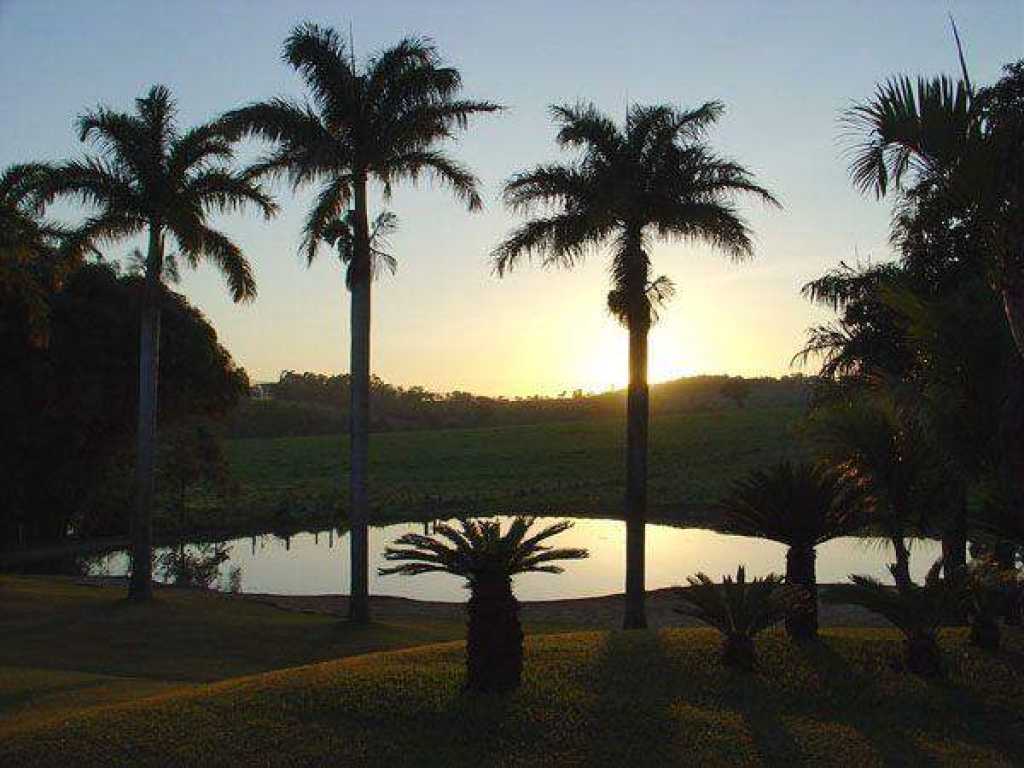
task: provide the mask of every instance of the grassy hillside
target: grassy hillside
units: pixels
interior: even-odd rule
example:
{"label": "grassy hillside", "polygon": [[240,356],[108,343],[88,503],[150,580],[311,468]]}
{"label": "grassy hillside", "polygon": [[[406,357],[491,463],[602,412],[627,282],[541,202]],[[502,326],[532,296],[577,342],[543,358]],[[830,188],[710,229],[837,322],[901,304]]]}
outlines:
{"label": "grassy hillside", "polygon": [[[382,433],[371,437],[371,492],[373,505],[379,516],[409,518],[466,512],[549,512],[581,515],[618,513],[623,490],[624,425],[621,418],[515,427]],[[653,517],[678,519],[705,511],[738,475],[784,456],[795,456],[806,450],[793,432],[802,410],[794,406],[712,410],[659,416],[652,420],[650,456],[650,498]],[[225,513],[247,519],[259,514],[281,522],[332,521],[345,502],[348,465],[348,440],[343,434],[316,437],[230,440],[226,445],[231,467],[242,488],[242,499]]]}
{"label": "grassy hillside", "polygon": [[725,671],[715,661],[717,637],[705,630],[668,630],[660,632],[585,633],[528,637],[525,688],[506,698],[466,695],[460,689],[464,648],[458,643],[351,658],[164,694],[133,703],[96,709],[49,724],[23,727],[0,740],[0,764],[26,766],[386,765],[391,766],[567,765],[820,766],[1019,766],[1024,744],[1020,723],[1024,642],[1017,633],[1011,650],[999,656],[964,651],[962,631],[944,638],[951,675],[946,683],[927,683],[891,668],[898,646],[894,632],[879,630],[832,630],[818,646],[799,648],[774,632],[761,643],[762,670],[753,677]]}

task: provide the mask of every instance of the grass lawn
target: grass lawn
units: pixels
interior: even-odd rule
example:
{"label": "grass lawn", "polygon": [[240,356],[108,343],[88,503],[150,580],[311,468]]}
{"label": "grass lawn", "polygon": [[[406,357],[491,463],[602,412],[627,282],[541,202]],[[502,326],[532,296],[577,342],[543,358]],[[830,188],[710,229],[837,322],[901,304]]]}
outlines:
{"label": "grass lawn", "polygon": [[141,607],[121,603],[118,590],[83,587],[61,579],[3,577],[0,586],[0,766],[290,765],[681,765],[1020,766],[1024,754],[1024,632],[1007,632],[1007,648],[997,656],[970,649],[963,630],[946,630],[942,639],[949,676],[942,682],[925,681],[898,670],[899,636],[889,629],[831,629],[816,646],[799,648],[774,631],[759,639],[761,670],[752,676],[726,671],[717,664],[717,636],[709,630],[685,629],[625,633],[585,632],[528,636],[525,687],[509,697],[472,696],[461,692],[464,651],[461,641],[355,656],[371,647],[391,649],[461,636],[461,625],[375,625],[358,631],[326,616],[284,612],[260,604],[197,593],[161,589],[156,605]]}
{"label": "grass lawn", "polygon": [[432,621],[378,623],[366,628],[353,627],[330,616],[286,611],[254,602],[187,590],[160,589],[155,604],[143,606],[126,603],[123,588],[82,586],[62,577],[37,578],[2,576],[0,580],[0,736],[36,721],[51,721],[73,710],[244,675],[377,650],[394,649],[462,637],[465,628],[460,623]]}
{"label": "grass lawn", "polygon": [[[380,433],[371,436],[371,501],[378,516],[410,519],[466,512],[544,512],[579,515],[616,513],[621,508],[624,479],[624,421],[617,419],[497,428]],[[794,429],[803,411],[793,406],[722,410],[655,416],[651,430],[649,495],[652,517],[671,520],[702,513],[743,473],[784,456],[797,457],[807,452]],[[272,516],[277,508],[284,522],[337,521],[336,509],[346,501],[349,444],[345,435],[296,438],[228,440],[226,448],[233,473],[243,489],[241,502],[218,514],[229,528],[254,515]]]}

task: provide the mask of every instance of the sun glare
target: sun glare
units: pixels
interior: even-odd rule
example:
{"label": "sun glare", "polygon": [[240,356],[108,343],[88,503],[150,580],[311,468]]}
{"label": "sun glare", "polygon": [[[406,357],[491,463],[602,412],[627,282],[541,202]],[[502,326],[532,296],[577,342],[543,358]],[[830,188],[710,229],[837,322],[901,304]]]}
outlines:
{"label": "sun glare", "polygon": [[[581,385],[585,390],[596,393],[625,388],[628,381],[628,337],[625,331],[610,329],[603,332],[582,360]],[[660,334],[655,331],[649,336],[648,365],[648,381],[652,384],[691,375],[696,372],[695,361],[687,358],[680,339],[671,334]]]}

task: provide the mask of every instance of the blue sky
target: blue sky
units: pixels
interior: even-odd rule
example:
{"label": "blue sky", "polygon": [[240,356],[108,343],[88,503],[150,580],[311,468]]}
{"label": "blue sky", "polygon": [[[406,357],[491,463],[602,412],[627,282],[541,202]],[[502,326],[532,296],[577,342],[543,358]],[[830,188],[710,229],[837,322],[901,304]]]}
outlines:
{"label": "blue sky", "polygon": [[[783,374],[807,327],[824,316],[798,296],[799,286],[842,259],[887,259],[888,204],[859,196],[849,185],[836,116],[851,100],[868,97],[877,81],[893,73],[956,73],[956,61],[947,14],[956,15],[975,82],[993,81],[1002,64],[1024,56],[1024,2],[546,2],[82,2],[0,0],[0,165],[32,159],[55,160],[83,152],[71,128],[76,114],[99,103],[125,109],[154,82],[170,85],[179,102],[181,125],[187,126],[254,98],[301,94],[300,82],[279,59],[281,42],[293,24],[306,19],[353,30],[357,54],[362,57],[408,34],[428,35],[464,76],[466,94],[508,104],[507,114],[479,119],[451,149],[478,173],[487,209],[472,215],[439,188],[401,188],[390,204],[402,222],[393,242],[400,271],[375,286],[373,370],[391,383],[509,394],[550,393],[577,387],[598,390],[624,382],[626,337],[605,313],[605,260],[597,255],[573,273],[525,268],[500,281],[490,271],[486,254],[515,222],[497,199],[502,181],[518,169],[557,157],[547,105],[586,99],[619,116],[628,100],[693,106],[711,98],[725,101],[727,112],[711,139],[718,149],[746,164],[782,200],[784,211],[744,208],[757,236],[757,257],[737,266],[703,246],[661,244],[654,250],[657,271],[673,278],[681,290],[652,335],[651,374],[654,380],[690,373]],[[214,322],[222,341],[256,380],[275,379],[280,370],[346,371],[348,298],[338,266],[327,252],[308,270],[295,253],[308,196],[280,189],[281,215],[268,225],[255,217],[228,217],[221,223],[243,246],[255,268],[260,296],[253,305],[233,306],[218,275],[208,267],[186,275],[181,288]],[[108,252],[119,258],[131,245]]]}

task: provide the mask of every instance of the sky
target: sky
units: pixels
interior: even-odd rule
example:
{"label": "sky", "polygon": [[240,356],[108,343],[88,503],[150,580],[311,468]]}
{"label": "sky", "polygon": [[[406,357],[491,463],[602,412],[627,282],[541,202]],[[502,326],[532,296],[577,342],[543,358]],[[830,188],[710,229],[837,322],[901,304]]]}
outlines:
{"label": "sky", "polygon": [[[166,83],[178,99],[180,125],[187,127],[254,99],[303,95],[301,81],[280,59],[281,42],[295,24],[307,20],[352,31],[357,57],[366,57],[407,35],[429,36],[464,77],[464,95],[506,104],[503,115],[481,117],[448,149],[477,173],[486,209],[471,214],[446,191],[426,184],[398,189],[387,207],[399,216],[401,229],[391,240],[400,268],[374,285],[372,371],[392,384],[505,395],[554,394],[576,388],[599,392],[625,383],[627,336],[606,313],[607,257],[597,252],[572,273],[527,265],[500,280],[491,270],[488,254],[518,220],[500,204],[500,186],[513,172],[560,157],[548,111],[550,104],[587,100],[620,118],[628,103],[669,103],[690,108],[713,98],[725,102],[726,114],[710,135],[713,147],[745,165],[782,201],[782,211],[747,202],[741,208],[756,235],[756,257],[737,265],[705,245],[660,243],[653,249],[654,271],[674,279],[679,291],[651,335],[650,378],[655,381],[696,374],[781,375],[798,371],[790,363],[808,328],[829,316],[800,297],[799,287],[838,263],[892,258],[887,239],[890,205],[856,193],[849,182],[838,116],[852,101],[869,97],[876,82],[896,73],[957,73],[948,15],[955,15],[974,82],[992,82],[1003,64],[1024,56],[1024,4],[1020,0],[843,2],[836,0],[760,2],[472,2],[431,0],[355,2],[192,2],[0,0],[0,164],[81,156],[72,125],[79,112],[101,104],[125,110],[154,83]],[[218,222],[243,248],[254,269],[260,295],[253,304],[233,305],[220,275],[208,265],[185,274],[179,288],[208,316],[226,347],[255,381],[275,380],[282,370],[342,373],[348,368],[348,297],[337,260],[326,249],[310,269],[296,252],[310,192],[296,194],[275,186],[282,212],[269,224],[254,214],[225,216]],[[134,244],[108,248],[108,258],[121,258]]]}

